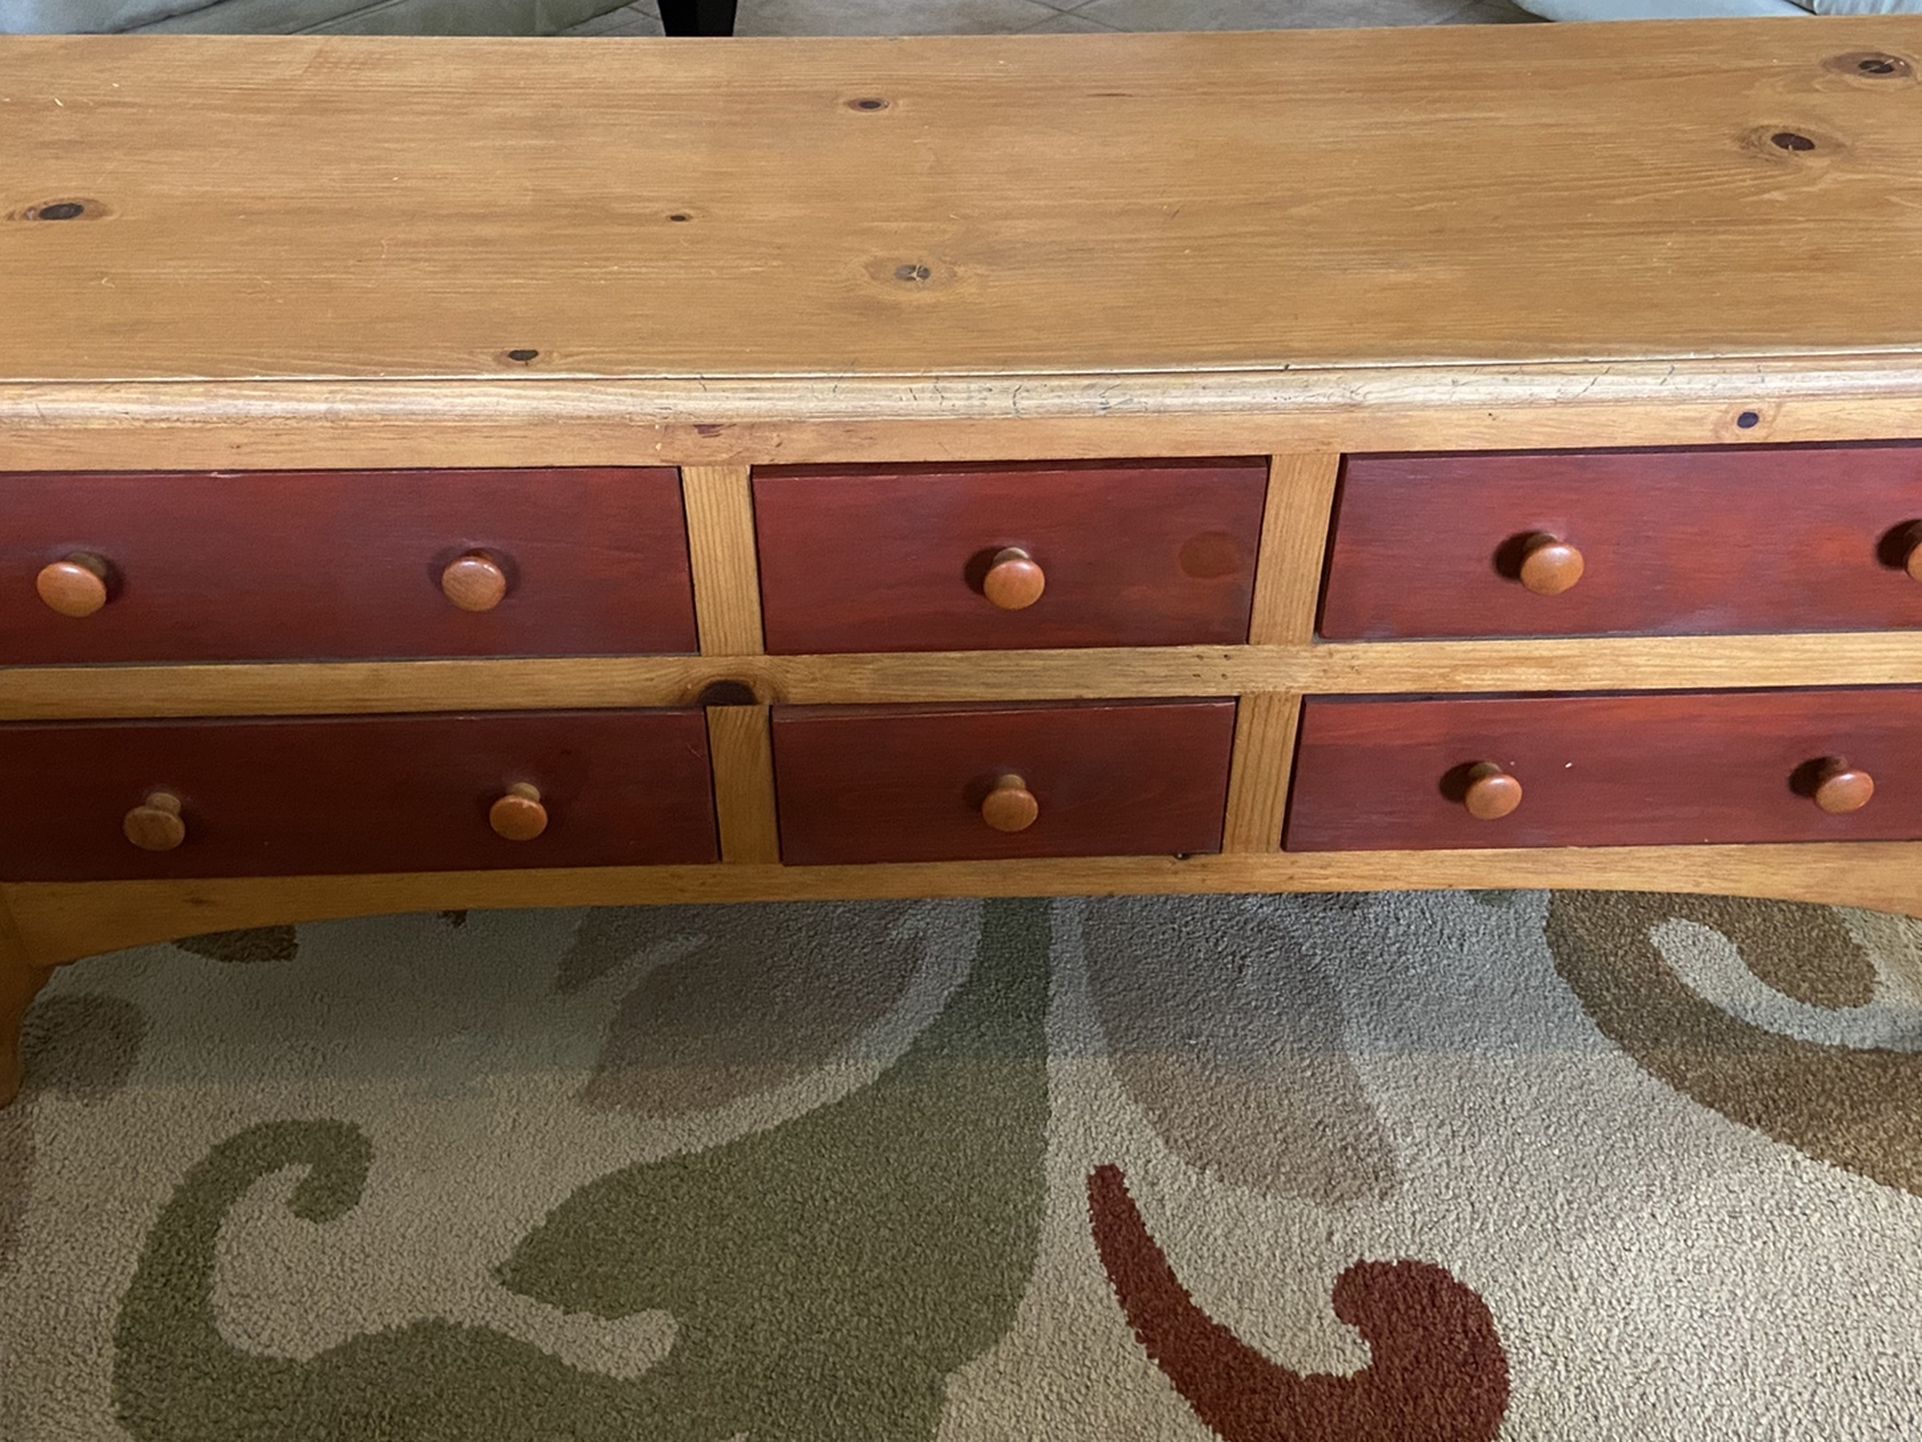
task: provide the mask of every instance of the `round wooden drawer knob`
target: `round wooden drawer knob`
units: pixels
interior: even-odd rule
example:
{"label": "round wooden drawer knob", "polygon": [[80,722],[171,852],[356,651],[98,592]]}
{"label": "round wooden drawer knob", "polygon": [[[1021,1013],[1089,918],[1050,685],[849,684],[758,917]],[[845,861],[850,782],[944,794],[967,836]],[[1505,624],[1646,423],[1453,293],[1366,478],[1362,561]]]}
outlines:
{"label": "round wooden drawer knob", "polygon": [[471,552],[450,563],[441,574],[440,583],[444,595],[454,606],[465,611],[477,613],[491,611],[500,605],[508,590],[508,578],[502,566],[484,553]]}
{"label": "round wooden drawer knob", "polygon": [[1904,565],[1907,573],[1911,579],[1922,582],[1922,523],[1916,523],[1909,526],[1904,535]]}
{"label": "round wooden drawer knob", "polygon": [[1543,532],[1527,538],[1523,546],[1520,576],[1525,588],[1539,596],[1556,596],[1570,590],[1581,580],[1585,569],[1585,560],[1579,549],[1558,537]]}
{"label": "round wooden drawer knob", "polygon": [[984,821],[996,831],[1012,834],[1027,830],[1038,820],[1039,808],[1037,799],[1020,776],[1010,774],[1000,777],[982,803],[981,812]]}
{"label": "round wooden drawer knob", "polygon": [[1821,763],[1815,776],[1814,799],[1823,812],[1833,815],[1844,815],[1856,812],[1867,806],[1873,798],[1875,790],[1874,778],[1866,771],[1853,767],[1844,758],[1829,758]]}
{"label": "round wooden drawer knob", "polygon": [[186,841],[187,829],[182,814],[182,801],[172,793],[157,791],[148,795],[144,802],[127,813],[123,823],[123,830],[127,840],[136,847],[150,852],[164,852],[176,849]]}
{"label": "round wooden drawer knob", "polygon": [[494,802],[489,811],[490,824],[495,833],[508,841],[521,842],[534,840],[543,834],[548,824],[548,813],[541,801],[541,792],[532,785],[521,783],[510,787],[507,793]]}
{"label": "round wooden drawer knob", "polygon": [[1472,767],[1468,774],[1463,803],[1473,817],[1486,821],[1499,820],[1512,814],[1520,807],[1523,797],[1523,789],[1519,781],[1496,764],[1483,762]]}
{"label": "round wooden drawer knob", "polygon": [[1015,611],[1027,609],[1038,602],[1045,591],[1046,579],[1042,568],[1026,550],[1011,547],[1003,549],[994,556],[984,579],[984,591],[989,601],[1000,610]]}
{"label": "round wooden drawer knob", "polygon": [[108,568],[102,558],[78,552],[43,568],[36,577],[36,589],[41,599],[54,613],[73,618],[88,617],[101,610],[109,601]]}

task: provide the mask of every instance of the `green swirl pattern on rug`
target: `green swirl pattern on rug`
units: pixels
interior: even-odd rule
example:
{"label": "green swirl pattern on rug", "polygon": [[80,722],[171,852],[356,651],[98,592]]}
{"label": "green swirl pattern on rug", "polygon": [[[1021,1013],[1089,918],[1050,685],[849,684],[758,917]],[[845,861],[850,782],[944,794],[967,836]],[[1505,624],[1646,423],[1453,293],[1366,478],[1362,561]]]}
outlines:
{"label": "green swirl pattern on rug", "polygon": [[264,1175],[292,1165],[308,1168],[291,1203],[302,1218],[322,1225],[354,1206],[365,1186],[372,1148],[358,1129],[341,1122],[268,1123],[225,1141],[188,1176],[154,1228],[120,1318],[116,1383],[121,1421],[146,1442],[294,1441],[389,1436],[423,1442],[534,1438],[777,1438],[823,1442],[855,1436],[909,1440],[933,1435],[947,1375],[1000,1337],[1029,1275],[1040,1213],[1045,1116],[1046,917],[1038,903],[991,907],[973,973],[943,1014],[893,1067],[845,1100],[716,1150],[617,1171],[567,1200],[501,1270],[507,1287],[564,1309],[611,1317],[665,1307],[679,1330],[667,1363],[633,1383],[586,1375],[515,1339],[434,1321],[355,1341],[307,1364],[243,1355],[222,1339],[210,1307],[219,1227],[240,1196]]}
{"label": "green swirl pattern on rug", "polygon": [[1875,972],[1869,952],[1830,909],[1757,907],[1719,899],[1572,894],[1555,898],[1547,932],[1560,971],[1603,1030],[1652,1074],[1714,1111],[1827,1162],[1922,1197],[1922,1052],[1877,1046],[1827,1044],[1777,1032],[1730,1014],[1688,986],[1665,961],[1655,938],[1657,927],[1680,920],[1712,928],[1734,947],[1746,967],[1776,990],[1832,1012],[1861,1007],[1873,1000]]}

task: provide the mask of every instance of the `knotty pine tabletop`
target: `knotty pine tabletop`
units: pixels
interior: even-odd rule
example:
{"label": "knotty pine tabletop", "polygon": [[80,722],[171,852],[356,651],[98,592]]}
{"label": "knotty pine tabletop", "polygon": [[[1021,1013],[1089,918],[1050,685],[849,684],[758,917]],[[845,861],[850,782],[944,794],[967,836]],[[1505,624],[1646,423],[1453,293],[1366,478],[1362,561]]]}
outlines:
{"label": "knotty pine tabletop", "polygon": [[1922,17],[1420,29],[1410,30],[853,40],[582,41],[161,37],[16,38],[0,45],[0,381],[353,378],[969,376],[1884,354],[1922,349]]}

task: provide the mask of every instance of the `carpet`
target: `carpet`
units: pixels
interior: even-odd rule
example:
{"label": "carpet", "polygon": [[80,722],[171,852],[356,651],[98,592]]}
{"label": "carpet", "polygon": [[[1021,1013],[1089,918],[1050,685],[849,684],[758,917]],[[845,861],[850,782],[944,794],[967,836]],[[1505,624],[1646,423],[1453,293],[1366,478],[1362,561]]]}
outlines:
{"label": "carpet", "polygon": [[663,1439],[667,1442],[1117,1442],[1459,1442],[1463,1439],[1898,1439],[1918,1436],[1922,1388],[1922,926],[1827,908],[1675,897],[1504,894],[787,906],[415,916],[230,934],[83,964],[61,974],[29,1017],[30,1090],[0,1121],[0,1438],[229,1442]]}

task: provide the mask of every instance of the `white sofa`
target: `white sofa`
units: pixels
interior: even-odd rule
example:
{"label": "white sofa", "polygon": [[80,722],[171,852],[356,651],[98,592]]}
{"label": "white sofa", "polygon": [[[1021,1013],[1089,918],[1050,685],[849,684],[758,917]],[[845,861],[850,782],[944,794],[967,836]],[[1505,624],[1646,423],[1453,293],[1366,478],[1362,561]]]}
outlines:
{"label": "white sofa", "polygon": [[1922,13],[1922,0],[1516,0],[1523,9],[1553,20],[1626,20],[1833,14]]}

